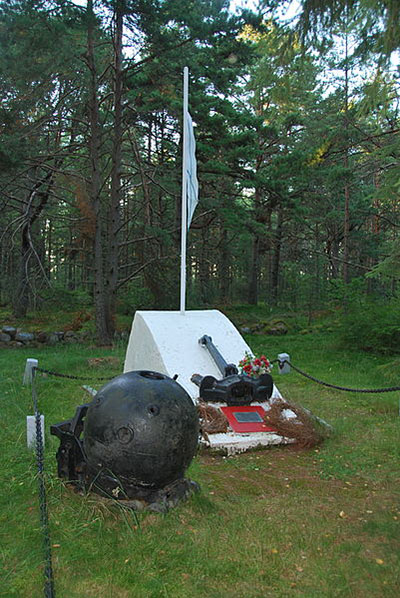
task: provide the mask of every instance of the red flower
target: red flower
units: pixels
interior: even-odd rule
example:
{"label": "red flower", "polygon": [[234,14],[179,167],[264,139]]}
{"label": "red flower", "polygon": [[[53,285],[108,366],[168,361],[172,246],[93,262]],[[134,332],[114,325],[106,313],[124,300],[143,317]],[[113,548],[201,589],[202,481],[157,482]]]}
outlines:
{"label": "red flower", "polygon": [[250,376],[258,377],[263,373],[270,370],[271,365],[269,361],[264,354],[259,357],[256,357],[250,354],[246,353],[244,358],[239,362],[239,367],[241,368],[242,372]]}

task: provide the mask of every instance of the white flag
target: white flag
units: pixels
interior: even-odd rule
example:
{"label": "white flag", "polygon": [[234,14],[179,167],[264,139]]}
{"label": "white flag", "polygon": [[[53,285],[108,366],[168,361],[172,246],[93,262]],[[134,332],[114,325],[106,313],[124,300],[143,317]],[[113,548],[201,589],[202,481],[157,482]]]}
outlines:
{"label": "white flag", "polygon": [[185,115],[186,141],[186,174],[187,196],[187,229],[189,229],[194,211],[198,202],[198,190],[197,169],[195,151],[195,146],[196,148],[192,118],[187,110]]}

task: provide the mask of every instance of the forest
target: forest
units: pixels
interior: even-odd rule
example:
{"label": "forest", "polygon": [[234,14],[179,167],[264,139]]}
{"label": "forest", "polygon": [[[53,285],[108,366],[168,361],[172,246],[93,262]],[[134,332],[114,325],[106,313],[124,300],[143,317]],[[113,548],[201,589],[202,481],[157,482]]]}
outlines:
{"label": "forest", "polygon": [[[112,343],[118,309],[133,315],[135,308],[178,309],[182,157],[182,70],[187,65],[191,71],[189,107],[195,126],[199,200],[188,235],[187,265],[188,309],[243,303],[295,310],[317,310],[333,304],[345,306],[353,301],[389,305],[398,304],[400,201],[399,73],[400,5],[396,0],[265,0],[246,8],[225,0],[89,0],[80,4],[67,0],[3,0],[0,4],[0,81],[2,101],[0,109],[0,302],[18,318],[52,304],[62,308],[73,302],[94,307],[98,344]],[[298,14],[287,19],[287,10],[296,4]]]}

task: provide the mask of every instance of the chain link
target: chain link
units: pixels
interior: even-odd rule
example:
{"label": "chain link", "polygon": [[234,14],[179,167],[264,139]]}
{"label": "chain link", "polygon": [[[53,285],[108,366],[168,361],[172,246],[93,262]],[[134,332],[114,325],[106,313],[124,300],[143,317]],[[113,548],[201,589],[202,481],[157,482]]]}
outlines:
{"label": "chain link", "polygon": [[350,392],[361,393],[380,393],[393,392],[400,391],[400,386],[389,387],[376,389],[360,389],[344,387],[328,383],[320,380],[303,371],[299,368],[295,366],[292,362],[287,360],[281,361],[278,359],[279,364],[287,363],[297,372],[303,376],[321,385],[338,390]]}
{"label": "chain link", "polygon": [[49,375],[56,377],[69,379],[83,381],[106,381],[110,380],[110,377],[103,377],[77,376],[64,374],[57,372],[38,367],[35,367],[34,370]]}
{"label": "chain link", "polygon": [[32,399],[35,413],[36,435],[36,458],[38,474],[39,498],[40,518],[40,522],[43,535],[43,545],[45,558],[44,573],[45,580],[44,591],[45,598],[55,598],[54,581],[52,565],[52,559],[50,535],[48,513],[48,509],[45,484],[44,461],[44,455],[42,431],[41,420],[41,414],[38,408],[38,399],[35,384],[35,372],[33,372],[32,381]]}

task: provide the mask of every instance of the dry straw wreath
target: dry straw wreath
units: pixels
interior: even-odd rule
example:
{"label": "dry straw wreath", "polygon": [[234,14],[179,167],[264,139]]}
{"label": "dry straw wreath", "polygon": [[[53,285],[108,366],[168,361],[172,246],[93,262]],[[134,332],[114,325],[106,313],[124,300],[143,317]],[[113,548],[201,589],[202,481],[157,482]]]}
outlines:
{"label": "dry straw wreath", "polygon": [[203,401],[200,401],[197,407],[200,423],[201,430],[204,435],[216,433],[225,433],[228,428],[228,421],[225,415],[219,410]]}
{"label": "dry straw wreath", "polygon": [[[275,429],[279,435],[287,438],[294,439],[299,446],[303,448],[310,448],[319,445],[329,433],[329,429],[328,425],[324,426],[321,419],[321,422],[309,411],[291,402],[284,399],[277,399],[266,413],[264,418],[266,423]],[[287,418],[284,413],[285,410],[290,410],[297,416],[292,418]]]}

